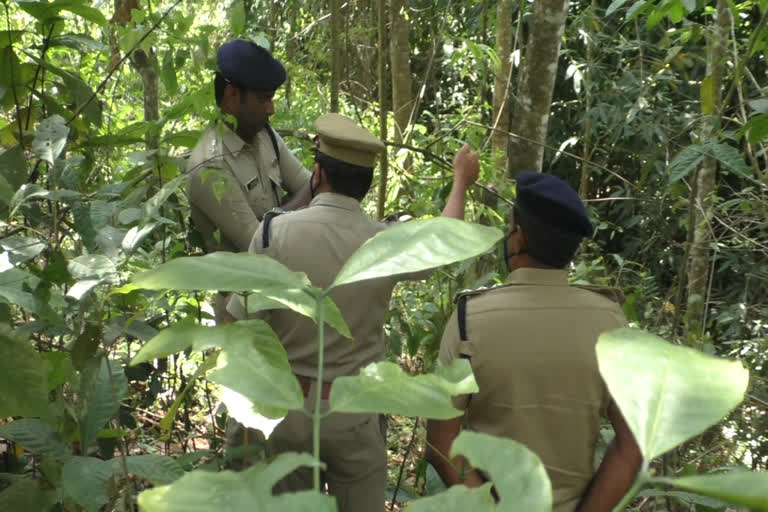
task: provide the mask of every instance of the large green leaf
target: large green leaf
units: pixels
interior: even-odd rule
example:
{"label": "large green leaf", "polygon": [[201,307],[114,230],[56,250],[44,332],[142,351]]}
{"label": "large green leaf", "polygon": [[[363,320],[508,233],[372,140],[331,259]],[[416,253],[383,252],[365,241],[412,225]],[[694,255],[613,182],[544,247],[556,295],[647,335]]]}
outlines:
{"label": "large green leaf", "polygon": [[142,288],[158,290],[165,289],[188,290],[223,290],[243,292],[278,292],[284,289],[294,290],[309,287],[309,281],[305,274],[291,271],[285,266],[266,256],[243,253],[216,252],[204,256],[196,257],[183,257],[172,260],[154,269],[139,274],[133,277],[132,282]]}
{"label": "large green leaf", "polygon": [[48,321],[53,324],[60,323],[60,319],[56,313],[49,304],[31,293],[16,288],[10,287],[0,286],[0,302],[6,302],[9,304],[17,306]]}
{"label": "large green leaf", "polygon": [[46,414],[48,401],[47,390],[47,366],[25,336],[20,332],[11,330],[8,326],[0,324],[0,417],[19,416],[42,416]]}
{"label": "large green leaf", "polygon": [[768,113],[763,113],[763,114],[752,117],[740,131],[748,134],[748,140],[752,145],[762,141],[768,137]]}
{"label": "large green leaf", "polygon": [[0,249],[3,249],[0,253],[0,273],[32,259],[38,255],[46,248],[46,244],[39,239],[35,238],[20,236],[11,236],[0,240]]}
{"label": "large green leaf", "polygon": [[485,470],[489,475],[499,495],[499,508],[503,510],[526,512],[547,512],[552,510],[552,495],[551,484],[544,467],[539,458],[521,443],[508,439],[497,438],[489,435],[464,430],[453,442],[451,456],[463,455],[475,467]]}
{"label": "large green leaf", "polygon": [[693,144],[685,147],[675,156],[668,166],[669,182],[674,183],[688,176],[691,172],[695,170],[705,156],[702,145]]}
{"label": "large green leaf", "polygon": [[169,486],[159,487],[142,492],[138,499],[140,510],[144,512],[209,512],[213,510],[220,510],[230,512],[245,512],[283,510],[310,510],[314,512],[335,511],[336,507],[332,498],[317,493],[307,492],[290,495],[273,497],[271,491],[277,481],[298,467],[315,465],[314,459],[310,455],[282,454],[269,466],[255,466],[243,472],[232,472],[228,471],[216,473],[196,471],[187,474]]}
{"label": "large green leaf", "polygon": [[498,229],[444,217],[407,222],[382,231],[368,241],[353,254],[342,268],[330,288],[362,280],[427,270],[482,254],[492,248],[503,235]]}
{"label": "large green leaf", "polygon": [[491,492],[492,483],[488,483],[478,488],[469,488],[457,485],[450,488],[436,495],[420,499],[410,503],[406,507],[406,512],[445,512],[450,510],[480,512],[493,512],[496,508]]}
{"label": "large green leaf", "polygon": [[303,396],[297,380],[291,371],[285,350],[268,324],[261,320],[250,320],[214,327],[205,327],[188,323],[180,323],[162,331],[141,349],[132,361],[133,365],[181,351],[190,346],[199,351],[214,347],[221,347],[216,369],[210,374],[210,379],[239,393],[251,401],[259,412],[268,417],[284,416],[285,410],[300,408],[303,403]]}
{"label": "large green leaf", "polygon": [[357,376],[335,378],[330,393],[330,409],[335,412],[376,412],[441,419],[447,419],[459,416],[463,412],[453,407],[451,396],[477,392],[478,388],[469,362],[465,359],[456,359],[449,367],[441,367],[433,374],[409,376],[396,364],[389,362],[373,363],[362,369]]}
{"label": "large green leaf", "polygon": [[123,463],[127,472],[135,474],[135,475],[148,481],[154,485],[168,485],[184,475],[184,471],[181,465],[173,458],[166,456],[149,454],[151,455],[141,455],[122,457],[117,457],[108,461],[114,473],[118,475],[122,474],[124,469]]}
{"label": "large green leaf", "polygon": [[56,492],[52,489],[45,489],[40,482],[31,478],[24,478],[15,482],[7,488],[0,492],[0,510],[12,512],[13,511],[44,511],[49,510],[56,500]]}
{"label": "large green leaf", "polygon": [[19,444],[31,453],[38,455],[51,455],[60,459],[68,457],[69,455],[67,447],[55,429],[49,425],[36,418],[22,418],[5,424],[0,426],[0,438],[4,438]]}
{"label": "large green leaf", "polygon": [[0,173],[6,180],[14,192],[17,189],[27,181],[26,158],[25,160],[24,151],[21,145],[17,145],[3,152],[0,156]]}
{"label": "large green leaf", "polygon": [[32,145],[32,149],[39,158],[53,165],[56,159],[64,149],[69,131],[65,119],[58,115],[54,115],[41,121],[38,125],[35,138]]}
{"label": "large green leaf", "polygon": [[242,333],[234,336],[223,345],[217,361],[217,367],[210,375],[210,380],[237,392],[253,402],[255,410],[270,418],[277,418],[285,415],[287,410],[298,409],[303,406],[303,395],[297,380],[290,367],[285,350],[272,329],[263,321],[240,322],[227,326],[234,332]]}
{"label": "large green leaf", "polygon": [[[250,315],[264,310],[275,309],[290,309],[312,319],[317,323],[318,315],[316,297],[322,292],[315,286],[300,290],[282,290],[273,300],[263,295],[250,295],[247,299],[247,310]],[[324,317],[327,324],[333,327],[344,336],[351,339],[352,335],[338,307],[329,296],[325,296],[324,301],[325,312]],[[241,303],[246,300],[241,297],[237,297]]]}
{"label": "large green leaf", "polygon": [[707,355],[694,349],[671,344],[649,333],[635,329],[617,329],[600,335],[596,348],[600,371],[613,398],[619,407],[637,441],[646,463],[718,422],[742,401],[748,382],[748,372],[739,361],[728,361]]}
{"label": "large green leaf", "polygon": [[758,510],[768,510],[768,472],[733,471],[726,473],[690,476],[678,478],[651,478],[649,483],[669,485],[734,504]]}
{"label": "large green leaf", "polygon": [[81,380],[83,404],[83,411],[80,422],[81,442],[83,447],[87,447],[96,437],[98,433],[104,426],[106,422],[116,415],[121,400],[127,392],[128,384],[124,371],[119,362],[102,357],[100,360],[91,362],[85,370]]}
{"label": "large green leaf", "polygon": [[113,474],[112,467],[108,462],[92,457],[72,457],[65,464],[62,470],[62,486],[64,491],[70,498],[89,512],[96,512],[107,502],[107,486]]}

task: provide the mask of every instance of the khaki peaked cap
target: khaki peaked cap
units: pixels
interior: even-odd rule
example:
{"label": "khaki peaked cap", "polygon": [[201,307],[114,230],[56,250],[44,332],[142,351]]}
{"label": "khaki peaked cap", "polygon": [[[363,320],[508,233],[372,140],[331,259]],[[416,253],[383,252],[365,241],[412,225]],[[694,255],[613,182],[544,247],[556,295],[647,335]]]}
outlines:
{"label": "khaki peaked cap", "polygon": [[384,150],[385,146],[377,137],[348,117],[334,113],[330,113],[320,116],[315,122],[315,126],[319,139],[319,151],[328,156],[347,163],[371,169],[374,165],[376,156]]}

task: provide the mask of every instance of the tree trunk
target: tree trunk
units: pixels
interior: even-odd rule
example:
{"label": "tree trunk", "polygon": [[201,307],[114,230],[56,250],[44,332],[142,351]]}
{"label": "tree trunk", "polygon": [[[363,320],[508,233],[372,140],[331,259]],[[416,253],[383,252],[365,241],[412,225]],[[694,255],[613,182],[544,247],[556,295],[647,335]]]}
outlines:
{"label": "tree trunk", "polygon": [[[707,157],[703,161],[696,174],[690,205],[694,209],[692,226],[693,234],[688,267],[687,310],[686,318],[687,336],[690,343],[697,343],[703,338],[705,331],[711,260],[710,256],[711,230],[710,221],[712,217],[713,199],[716,189],[717,160]],[[701,85],[701,95],[702,123],[699,132],[700,142],[716,141],[721,107],[721,90],[724,73],[727,41],[730,24],[730,16],[727,0],[717,0],[717,15],[709,29],[707,51],[707,75]]]}
{"label": "tree trunk", "polygon": [[[387,95],[386,64],[386,57],[385,50],[387,47],[387,38],[386,27],[387,13],[385,0],[377,0],[378,22],[378,93],[380,137],[382,141],[387,140],[387,114],[386,101]],[[380,163],[379,182],[377,204],[377,218],[381,220],[384,216],[388,176],[388,157],[386,148],[381,157]]]}
{"label": "tree trunk", "polygon": [[331,112],[339,112],[339,97],[341,77],[342,73],[341,66],[342,53],[341,36],[342,19],[341,18],[341,0],[331,0],[331,44],[332,48],[331,57],[331,91],[330,106]]}
{"label": "tree trunk", "polygon": [[[144,122],[153,122],[159,120],[158,76],[154,57],[150,51],[149,56],[143,49],[135,49],[131,58],[132,64],[141,77],[143,85],[144,115]],[[125,27],[131,20],[131,9],[140,9],[139,0],[114,0],[115,11],[111,22]],[[115,66],[120,59],[120,50],[114,28],[110,35],[110,41],[112,53],[112,60],[111,65]],[[147,150],[157,149],[159,145],[159,134],[148,130],[145,138]]]}
{"label": "tree trunk", "polygon": [[390,7],[391,22],[390,55],[392,79],[392,99],[395,124],[395,142],[403,142],[403,135],[407,129],[409,124],[414,101],[412,91],[412,84],[410,64],[409,29],[409,23],[405,15],[405,11],[407,4],[404,0],[393,0]]}
{"label": "tree trunk", "polygon": [[[579,193],[582,200],[587,200],[589,193],[589,184],[591,171],[590,164],[592,153],[592,122],[591,111],[593,103],[592,84],[592,71],[594,56],[594,43],[592,37],[588,37],[585,42],[586,46],[586,66],[583,75],[583,83],[585,98],[585,109],[583,143],[582,164],[580,180]],[[592,0],[591,7],[583,17],[586,33],[591,34],[591,29],[598,6],[597,0]]]}
{"label": "tree trunk", "polygon": [[537,0],[534,4],[534,9],[518,97],[519,102],[515,107],[512,119],[512,137],[509,150],[509,171],[512,178],[523,170],[541,171],[551,103],[558,64],[560,45],[568,10],[568,0]]}
{"label": "tree trunk", "polygon": [[512,76],[511,56],[512,48],[512,20],[513,0],[500,0],[497,7],[496,51],[500,61],[500,66],[496,71],[493,95],[493,117],[492,150],[494,157],[494,168],[502,171],[507,168],[507,151],[509,138],[507,134],[509,130],[510,116],[509,101]]}

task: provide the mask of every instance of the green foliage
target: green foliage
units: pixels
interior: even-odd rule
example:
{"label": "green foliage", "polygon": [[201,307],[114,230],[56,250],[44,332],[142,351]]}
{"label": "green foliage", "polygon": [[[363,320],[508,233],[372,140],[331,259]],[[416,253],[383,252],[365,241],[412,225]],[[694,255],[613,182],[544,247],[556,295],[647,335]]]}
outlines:
{"label": "green foliage", "polygon": [[11,330],[7,327],[0,325],[0,390],[14,390],[14,392],[0,392],[0,416],[4,417],[15,416],[46,416],[48,400],[47,394],[46,381],[47,369],[45,363],[30,343],[28,337],[20,332]]}
{"label": "green foliage", "polygon": [[672,486],[737,505],[763,510],[768,510],[768,472],[751,472],[735,470],[727,473],[722,473],[674,478],[651,478],[652,483]]}
{"label": "green foliage", "polygon": [[67,446],[54,428],[40,420],[35,418],[22,418],[10,422],[0,426],[0,437],[10,440],[23,446],[32,453],[43,455],[51,455],[60,459],[66,458],[68,454]]}
{"label": "green foliage", "polygon": [[62,472],[62,487],[65,493],[88,512],[97,512],[107,501],[107,486],[112,478],[113,471],[109,463],[93,457],[71,457],[64,465]]}
{"label": "green foliage", "polygon": [[354,282],[378,277],[417,272],[460,261],[483,253],[492,248],[502,235],[498,229],[472,225],[454,219],[441,217],[423,221],[412,221],[383,231],[368,241],[345,263],[330,288]]}
{"label": "green foliage", "polygon": [[[528,510],[537,512],[552,510],[552,492],[550,482],[543,465],[538,457],[523,445],[511,440],[495,438],[489,435],[465,431],[455,439],[451,456],[464,455],[473,467],[481,468],[487,471],[499,495],[499,507],[506,510]],[[515,461],[514,470],[510,471],[507,461]]]}
{"label": "green foliage", "polygon": [[463,412],[452,407],[450,397],[455,395],[475,393],[478,389],[469,362],[460,358],[447,367],[440,367],[432,374],[407,376],[398,365],[388,362],[374,363],[360,370],[360,375],[336,378],[331,389],[330,400],[330,410],[337,412],[377,412],[410,416],[420,416],[437,419],[447,419],[459,416]]}
{"label": "green foliage", "polygon": [[691,348],[676,346],[648,333],[631,329],[619,329],[602,334],[596,347],[600,371],[613,398],[616,402],[634,435],[646,463],[720,421],[743,400],[748,381],[748,372],[739,361],[728,361],[713,357]]}
{"label": "green foliage", "polygon": [[160,487],[143,492],[139,497],[139,504],[141,512],[201,512],[220,509],[235,512],[243,512],[257,510],[301,510],[332,511],[336,510],[334,499],[316,493],[305,492],[284,496],[272,497],[272,488],[278,480],[298,467],[315,465],[314,459],[310,455],[282,454],[269,466],[256,466],[240,473],[228,472],[214,473],[199,471],[189,473],[169,486]]}
{"label": "green foliage", "polygon": [[81,380],[81,392],[83,399],[83,408],[80,422],[81,444],[86,447],[95,439],[98,433],[108,420],[116,415],[119,405],[127,390],[127,381],[122,367],[114,361],[104,358],[100,359],[91,359],[83,372]]}

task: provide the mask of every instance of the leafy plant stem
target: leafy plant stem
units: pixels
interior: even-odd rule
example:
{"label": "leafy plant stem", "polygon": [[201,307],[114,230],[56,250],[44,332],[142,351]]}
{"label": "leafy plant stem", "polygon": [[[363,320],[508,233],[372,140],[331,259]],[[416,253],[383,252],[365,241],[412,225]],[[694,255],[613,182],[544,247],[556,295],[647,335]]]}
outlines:
{"label": "leafy plant stem", "polygon": [[[44,75],[44,69],[45,56],[50,46],[52,35],[57,22],[53,21],[50,26],[48,33],[43,42],[43,47],[41,51],[39,62],[34,75],[31,87],[31,91],[34,91],[37,83],[38,77],[42,71]],[[24,129],[28,131],[31,120],[32,114],[32,106],[34,95],[30,93],[28,105],[28,111]]]}
{"label": "leafy plant stem", "polygon": [[6,21],[8,29],[9,47],[10,54],[9,57],[9,64],[11,83],[11,92],[12,90],[15,105],[17,121],[19,133],[19,142],[22,148],[24,148],[22,123],[19,100],[16,90],[16,81],[14,76],[13,55],[13,41],[12,36],[10,16],[8,3],[4,1],[3,4],[5,8],[6,17]]}
{"label": "leafy plant stem", "polygon": [[316,492],[320,492],[320,468],[319,464],[320,460],[320,437],[321,413],[323,381],[324,355],[324,326],[325,322],[324,317],[325,313],[324,306],[324,301],[325,295],[321,293],[316,299],[318,334],[318,352],[317,373],[315,385],[315,393],[316,391],[313,419],[313,455],[316,461],[313,471],[313,487]]}
{"label": "leafy plant stem", "polygon": [[625,509],[631,502],[644,485],[648,477],[646,471],[641,471],[638,475],[634,483],[630,489],[625,495],[621,501],[613,510],[613,512],[619,512]]}

